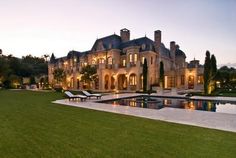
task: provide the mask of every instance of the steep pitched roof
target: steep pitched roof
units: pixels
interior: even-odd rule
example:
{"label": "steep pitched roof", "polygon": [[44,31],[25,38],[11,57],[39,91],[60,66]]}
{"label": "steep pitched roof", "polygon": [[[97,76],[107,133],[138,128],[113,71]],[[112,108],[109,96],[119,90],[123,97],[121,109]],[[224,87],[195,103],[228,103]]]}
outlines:
{"label": "steep pitched roof", "polygon": [[102,47],[107,50],[108,49],[119,49],[119,48],[121,41],[121,37],[115,34],[109,36],[107,36],[96,40],[91,50],[93,51],[97,51],[97,49],[100,43],[101,45],[102,43]]}
{"label": "steep pitched roof", "polygon": [[182,57],[186,58],[186,57],[185,53],[181,50],[180,49],[176,49],[175,55],[177,56],[175,57]]}
{"label": "steep pitched roof", "polygon": [[125,42],[122,43],[120,48],[122,49],[132,46],[139,46],[141,47],[140,51],[145,51],[154,50],[154,42],[150,39],[146,37],[141,37],[143,38],[140,38],[132,40]]}
{"label": "steep pitched roof", "polygon": [[170,58],[170,50],[166,48],[164,44],[162,43],[161,42],[160,51],[161,56],[164,56]]}

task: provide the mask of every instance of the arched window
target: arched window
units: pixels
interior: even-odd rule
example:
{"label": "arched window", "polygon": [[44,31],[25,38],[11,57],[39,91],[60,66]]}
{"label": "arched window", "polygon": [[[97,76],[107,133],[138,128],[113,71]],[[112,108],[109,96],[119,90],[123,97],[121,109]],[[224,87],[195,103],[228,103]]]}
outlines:
{"label": "arched window", "polygon": [[109,76],[107,74],[105,77],[105,90],[109,89],[108,88],[109,80]]}

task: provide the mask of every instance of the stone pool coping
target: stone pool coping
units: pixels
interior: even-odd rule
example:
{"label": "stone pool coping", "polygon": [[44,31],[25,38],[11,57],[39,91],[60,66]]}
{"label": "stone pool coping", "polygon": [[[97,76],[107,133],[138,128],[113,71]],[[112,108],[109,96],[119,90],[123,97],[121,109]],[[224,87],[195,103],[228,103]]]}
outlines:
{"label": "stone pool coping", "polygon": [[[217,113],[211,112],[193,110],[183,109],[169,108],[165,108],[157,110],[153,109],[147,109],[135,107],[123,106],[115,105],[111,105],[103,103],[97,103],[98,100],[94,99],[91,99],[84,102],[76,101],[70,101],[67,99],[63,99],[61,100],[57,100],[53,102],[53,103],[71,106],[89,109],[114,113],[127,115],[134,116],[151,119],[183,124],[196,126],[227,131],[236,132],[236,114]],[[126,94],[113,94],[104,96],[101,100],[105,100],[121,98],[128,97],[139,96],[143,94],[128,93]],[[161,95],[163,97],[170,97],[170,95],[167,96]],[[178,94],[174,97],[180,97]],[[158,95],[153,94],[156,96]]]}

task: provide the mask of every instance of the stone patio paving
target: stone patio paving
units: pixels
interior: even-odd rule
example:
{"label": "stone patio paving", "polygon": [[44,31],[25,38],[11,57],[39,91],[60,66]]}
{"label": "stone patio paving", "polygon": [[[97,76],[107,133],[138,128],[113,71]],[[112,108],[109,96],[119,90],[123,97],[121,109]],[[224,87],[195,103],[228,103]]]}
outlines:
{"label": "stone patio paving", "polygon": [[[134,116],[164,121],[189,125],[197,126],[202,127],[222,130],[227,131],[236,132],[236,114],[217,113],[204,111],[192,110],[183,109],[169,108],[163,108],[158,110],[154,109],[149,109],[134,107],[114,105],[102,103],[96,103],[97,99],[90,99],[85,102],[75,101],[70,101],[67,99],[63,99],[61,100],[57,100],[52,103],[54,103],[83,108],[115,113]],[[105,100],[119,98],[137,96],[141,94],[129,93],[124,94],[114,94],[103,96],[101,100]],[[225,98],[227,101],[230,99],[235,102],[236,98]],[[178,95],[174,95],[174,97],[185,97]],[[193,98],[196,99],[205,99],[201,97],[202,98]],[[164,95],[169,97],[171,95]],[[221,97],[222,101],[225,99]],[[154,95],[156,94],[151,94]]]}

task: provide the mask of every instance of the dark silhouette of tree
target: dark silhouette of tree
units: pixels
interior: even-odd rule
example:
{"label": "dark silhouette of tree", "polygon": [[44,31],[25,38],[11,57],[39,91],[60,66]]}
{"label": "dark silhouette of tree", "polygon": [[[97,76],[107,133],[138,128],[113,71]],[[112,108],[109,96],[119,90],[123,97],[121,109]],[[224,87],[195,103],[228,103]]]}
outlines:
{"label": "dark silhouette of tree", "polygon": [[209,83],[210,73],[211,69],[210,71],[211,67],[210,69],[211,65],[210,52],[208,51],[206,51],[206,54],[204,66],[204,93],[207,94],[208,94],[208,89]]}
{"label": "dark silhouette of tree", "polygon": [[55,59],[54,53],[53,52],[50,58],[50,63],[54,63]]}
{"label": "dark silhouette of tree", "polygon": [[216,59],[214,55],[212,54],[210,58],[210,52],[208,51],[207,50],[206,54],[204,66],[204,93],[207,94],[211,94],[215,89],[215,84],[216,86],[215,80],[217,73],[217,68]]}
{"label": "dark silhouette of tree", "polygon": [[162,61],[160,63],[160,73],[159,71],[160,75],[159,73],[160,77],[160,87],[163,88],[164,88],[164,65]]}
{"label": "dark silhouette of tree", "polygon": [[146,92],[147,90],[147,83],[148,71],[147,60],[145,57],[143,67],[143,91]]}
{"label": "dark silhouette of tree", "polygon": [[91,82],[92,82],[96,81],[98,77],[97,72],[97,71],[96,67],[91,67],[90,65],[86,65],[88,66],[83,67],[80,73],[82,75],[81,77],[81,81],[86,82],[84,83],[88,83],[89,87],[88,85],[89,90],[91,87]]}
{"label": "dark silhouette of tree", "polygon": [[58,84],[63,81],[64,78],[65,80],[66,75],[63,69],[59,68],[57,69],[55,69],[53,73],[53,76],[57,83]]}

